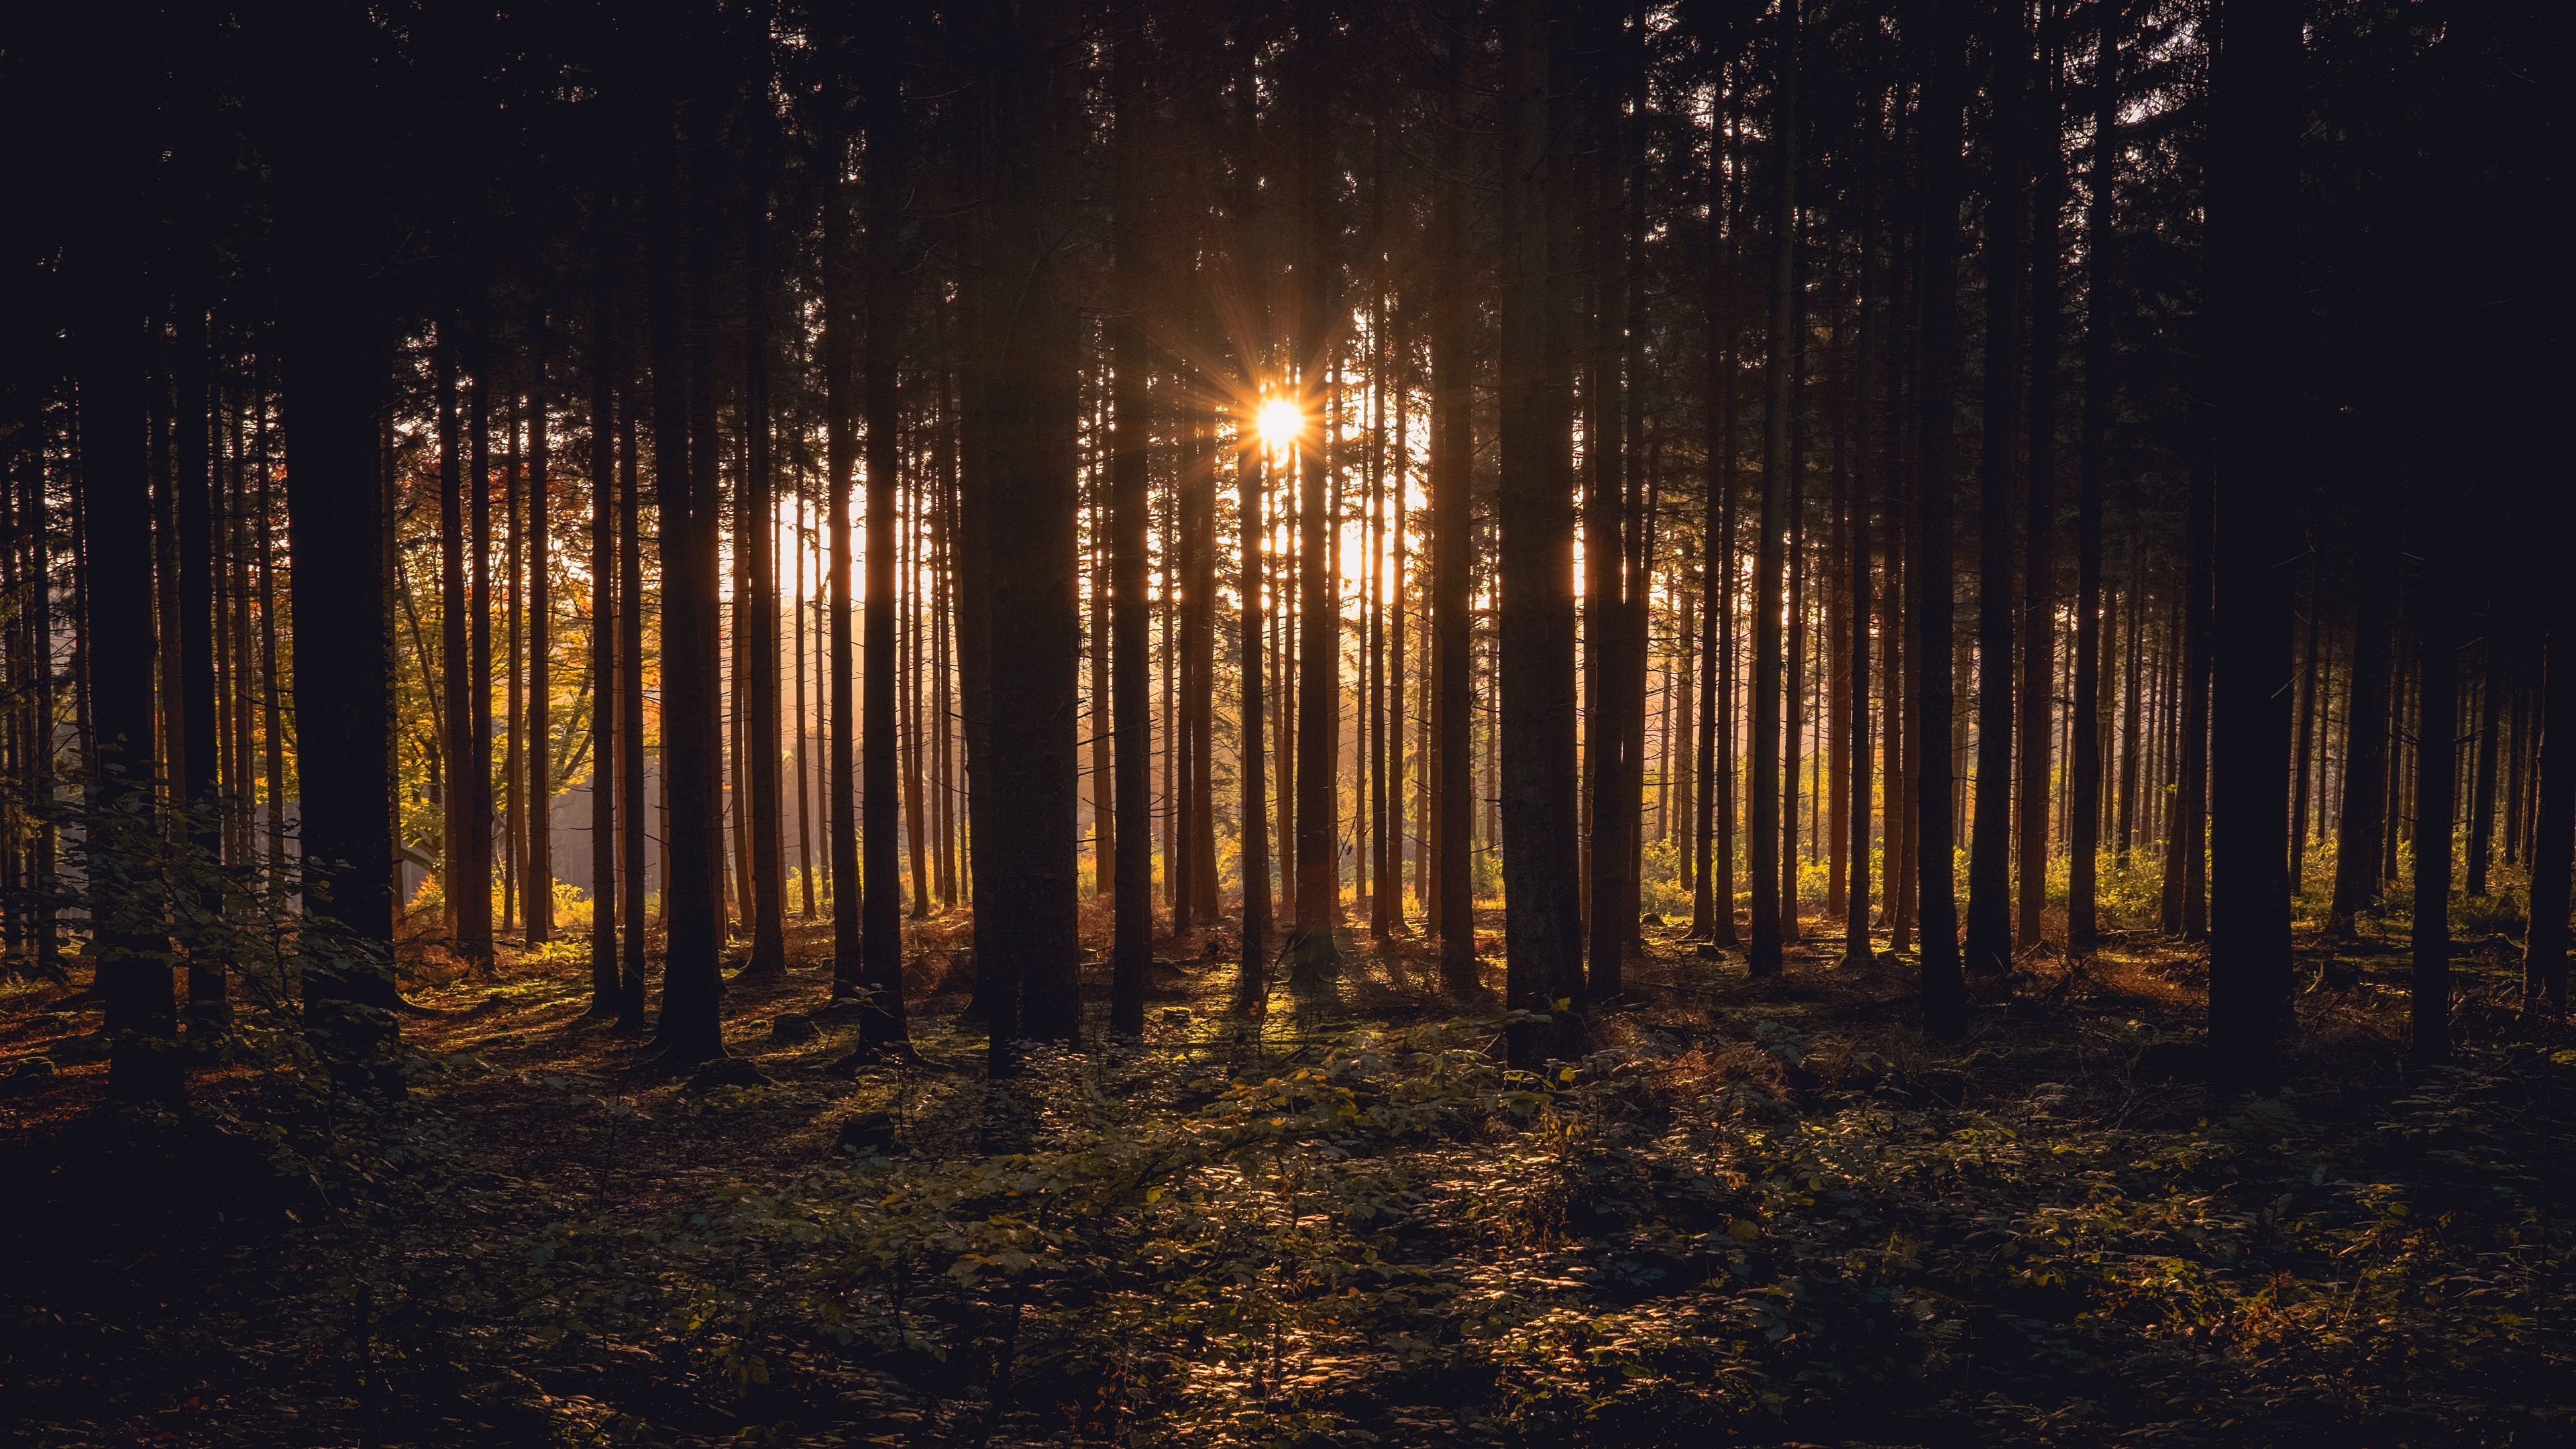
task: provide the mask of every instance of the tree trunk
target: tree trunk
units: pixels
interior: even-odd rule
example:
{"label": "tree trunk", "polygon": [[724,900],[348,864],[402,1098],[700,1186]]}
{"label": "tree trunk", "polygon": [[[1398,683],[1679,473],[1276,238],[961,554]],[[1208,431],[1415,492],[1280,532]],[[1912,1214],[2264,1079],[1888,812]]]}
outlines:
{"label": "tree trunk", "polygon": [[1869,700],[1872,593],[1868,519],[1869,505],[1868,474],[1859,475],[1848,526],[1848,686],[1845,742],[1848,753],[1846,823],[1849,830],[1844,963],[1853,968],[1869,966],[1875,959],[1870,945],[1871,737],[1868,705]]}
{"label": "tree trunk", "polygon": [[[2448,904],[2453,865],[2451,824],[2457,807],[2457,592],[2459,560],[2453,557],[2455,524],[2435,520],[2427,530],[2437,536],[2420,544],[2426,554],[2420,606],[2420,661],[2417,671],[2417,742],[2413,802],[2417,831],[2413,867],[2409,1062],[2417,1068],[2436,1065],[2448,1060],[2451,982]],[[2435,511],[2451,506],[2449,499],[2432,502]]]}
{"label": "tree trunk", "polygon": [[[620,1022],[631,1027],[642,1023],[646,998],[646,941],[650,925],[643,671],[643,608],[642,499],[633,353],[622,346],[612,356],[617,369],[618,465],[618,632],[620,848],[624,917],[620,948]],[[619,316],[619,342],[633,342],[631,315]]]}
{"label": "tree trunk", "polygon": [[1797,209],[1795,191],[1798,0],[1782,0],[1775,99],[1772,298],[1766,377],[1768,399],[1756,564],[1752,682],[1748,867],[1752,890],[1748,968],[1755,977],[1778,974],[1783,968],[1784,915],[1794,916],[1795,900],[1783,901],[1783,835],[1791,817],[1783,802],[1782,715],[1783,686],[1781,621],[1784,554],[1790,527],[1792,409],[1795,403]]}
{"label": "tree trunk", "polygon": [[[1627,296],[1624,197],[1617,154],[1621,89],[1613,86],[1605,64],[1588,97],[1594,157],[1587,169],[1593,190],[1586,231],[1594,288],[1587,363],[1583,513],[1583,664],[1590,705],[1582,738],[1590,826],[1588,840],[1587,999],[1608,1000],[1621,990],[1621,960],[1635,917],[1626,909],[1629,839],[1641,802],[1629,747],[1633,707],[1641,715],[1642,698],[1630,687],[1626,561],[1629,548],[1624,453],[1617,440],[1623,410],[1621,377]],[[1616,16],[1596,11],[1595,23],[1610,32],[1587,37],[1605,53],[1615,44]]]}
{"label": "tree trunk", "polygon": [[1119,832],[1114,867],[1111,1031],[1141,1037],[1154,931],[1151,814],[1153,739],[1149,692],[1150,579],[1149,575],[1151,394],[1143,312],[1150,284],[1145,186],[1144,36],[1140,27],[1118,39],[1113,67],[1115,117],[1113,136],[1113,315],[1108,322],[1114,429],[1109,443],[1112,626],[1108,640],[1114,728],[1116,815],[1128,828]]}
{"label": "tree trunk", "polygon": [[1299,444],[1299,627],[1295,863],[1296,943],[1292,949],[1303,985],[1319,985],[1339,968],[1334,933],[1340,918],[1337,842],[1340,721],[1340,581],[1327,566],[1333,525],[1330,483],[1337,461],[1328,456],[1333,436],[1324,425],[1337,329],[1329,323],[1337,300],[1339,221],[1336,213],[1327,46],[1331,29],[1323,0],[1302,0],[1296,56],[1296,176],[1300,254],[1296,274],[1296,351],[1302,383],[1299,405],[1308,420]]}
{"label": "tree trunk", "polygon": [[2572,862],[2576,862],[2576,577],[2561,570],[2549,588],[2544,688],[2538,714],[2537,787],[2530,857],[2529,909],[2523,989],[2526,1012],[2540,1010],[2544,1001],[2552,1016],[2565,1015]]}
{"label": "tree trunk", "polygon": [[1068,262],[1054,245],[1073,204],[1071,147],[1079,133],[1080,75],[1065,58],[1076,18],[1061,0],[1038,0],[994,34],[995,82],[991,225],[992,274],[1013,280],[986,298],[985,386],[988,511],[989,684],[1009,681],[1011,708],[992,710],[974,789],[991,792],[976,892],[980,953],[995,954],[997,983],[1017,984],[1018,1021],[994,1012],[993,1068],[1011,1071],[1016,1035],[1071,1042],[1078,1031],[1075,829],[1079,624],[1076,590],[1076,471],[1072,445],[1078,419],[1078,323]]}
{"label": "tree trunk", "polygon": [[618,636],[618,583],[621,568],[631,570],[635,561],[619,557],[616,532],[617,496],[615,467],[617,342],[620,334],[607,242],[603,237],[594,256],[590,446],[591,527],[589,568],[591,587],[590,665],[592,677],[591,756],[592,991],[591,1016],[615,1015],[620,998],[618,968],[618,773],[624,753],[617,738],[617,711],[623,692]]}
{"label": "tree trunk", "polygon": [[[2118,48],[2126,0],[2106,0],[2101,8],[2093,71],[2094,107],[2086,218],[2087,285],[2083,407],[2077,530],[2078,592],[2073,741],[2069,786],[2072,793],[2067,950],[2079,958],[2092,952],[2099,944],[2097,874],[2104,766],[2100,741],[2105,728],[2098,714],[2103,687],[2102,497],[2114,387],[2111,297],[2116,284],[2111,255],[2119,89]],[[2131,760],[2136,745],[2135,668],[2129,672],[2130,699],[2122,746],[2117,845],[2123,863],[2127,856]],[[2143,618],[2134,589],[2128,602],[2132,635]]]}
{"label": "tree trunk", "polygon": [[1473,927],[1473,730],[1471,577],[1474,363],[1468,318],[1464,156],[1467,0],[1448,0],[1451,35],[1446,54],[1446,122],[1436,133],[1440,159],[1433,225],[1440,263],[1433,276],[1431,491],[1436,739],[1432,763],[1437,801],[1435,895],[1428,914],[1441,943],[1441,975],[1448,994],[1460,1000],[1482,988]]}
{"label": "tree trunk", "polygon": [[720,803],[722,757],[715,716],[718,675],[714,613],[717,606],[716,499],[701,477],[712,472],[716,439],[700,429],[711,413],[713,380],[699,364],[711,362],[707,241],[692,239],[691,313],[684,329],[680,270],[681,230],[676,123],[668,109],[655,115],[647,143],[646,241],[662,594],[660,667],[662,704],[665,967],[657,1040],[667,1058],[684,1065],[722,1055],[719,958],[722,933]]}
{"label": "tree trunk", "polygon": [[[1266,570],[1263,548],[1266,527],[1263,515],[1263,449],[1257,445],[1243,450],[1238,470],[1240,573],[1239,582],[1239,755],[1242,791],[1239,821],[1239,865],[1242,894],[1236,1008],[1258,1011],[1266,1000],[1271,920],[1270,849],[1264,731],[1263,598]],[[1241,368],[1248,381],[1256,371],[1248,357]]]}
{"label": "tree trunk", "polygon": [[[2029,189],[2023,130],[2030,41],[2017,7],[1993,10],[1988,44],[1994,67],[1985,248],[1986,289],[1980,484],[1975,792],[1971,830],[1965,964],[1976,975],[2000,979],[2010,971],[2014,944],[2009,894],[2015,718],[2014,489],[2013,444],[2018,412],[2023,320],[2021,304],[2025,215]],[[2044,693],[2044,676],[2031,685]]]}
{"label": "tree trunk", "polygon": [[2223,501],[2216,538],[2212,767],[2210,1041],[2220,1069],[2257,1080],[2270,1076],[2277,1037],[2291,1025],[2291,913],[2288,845],[2295,564],[2302,542],[2295,514],[2300,493],[2297,376],[2301,364],[2297,224],[2301,98],[2301,9],[2295,0],[2221,0],[2222,30],[2212,76],[2212,138],[2207,185],[2207,301],[2212,323],[2215,483]]}
{"label": "tree trunk", "polygon": [[393,899],[392,647],[378,426],[390,360],[372,283],[369,139],[358,118],[370,112],[352,22],[323,22],[312,37],[311,72],[296,89],[310,107],[275,153],[280,378],[289,454],[287,477],[295,679],[331,683],[298,694],[296,716],[306,906],[342,933],[330,967],[308,968],[306,1012],[341,1077],[390,1095],[401,1091],[399,1073],[380,1054],[394,1039]]}
{"label": "tree trunk", "polygon": [[[71,341],[78,396],[79,509],[89,572],[106,582],[84,592],[85,651],[94,748],[90,794],[94,810],[135,809],[147,823],[154,818],[154,599],[140,581],[153,577],[154,546],[146,387],[147,350],[140,245],[143,223],[132,200],[145,186],[141,141],[117,107],[142,99],[102,92],[95,143],[112,171],[71,279],[77,307]],[[176,1102],[184,1092],[169,941],[127,903],[125,871],[135,868],[116,843],[93,837],[84,839],[89,906],[97,927],[94,989],[102,1000],[110,1052],[108,1094],[117,1100]]]}
{"label": "tree trunk", "polygon": [[2294,780],[2291,793],[2291,815],[2287,886],[2290,896],[2297,896],[2304,887],[2305,859],[2310,821],[2310,799],[2315,776],[2313,767],[2317,727],[2316,708],[2320,668],[2318,654],[2322,598],[2321,579],[2311,578],[2305,647],[2298,662],[2298,693]]}
{"label": "tree trunk", "polygon": [[886,1051],[908,1046],[908,1019],[903,999],[897,697],[896,566],[905,529],[898,502],[900,404],[897,369],[902,355],[904,319],[899,228],[907,166],[899,85],[900,28],[870,38],[862,105],[866,108],[863,404],[865,411],[866,570],[861,802],[863,860],[855,879],[860,893],[862,974],[871,997],[860,1019],[862,1048]]}
{"label": "tree trunk", "polygon": [[2030,139],[2034,186],[2031,265],[2030,383],[2022,609],[2016,888],[2016,938],[2025,949],[2042,943],[2047,889],[2051,808],[2053,709],[2058,664],[2055,649],[2057,587],[2055,485],[2060,345],[2061,225],[2065,188],[2058,50],[2053,35],[2041,44],[2041,71]]}
{"label": "tree trunk", "polygon": [[553,872],[550,808],[553,790],[550,548],[550,457],[544,345],[542,335],[532,360],[533,374],[529,398],[527,596],[529,679],[526,723],[526,858],[522,909],[529,945],[541,945],[553,939]]}
{"label": "tree trunk", "polygon": [[2469,808],[2465,893],[2473,898],[2486,896],[2494,833],[2495,801],[2499,772],[2501,700],[2504,693],[2503,651],[2491,626],[2481,645],[2485,658],[2479,693],[2479,715]]}
{"label": "tree trunk", "polygon": [[488,331],[478,320],[467,333],[469,384],[466,426],[467,584],[465,599],[467,682],[465,717],[468,729],[462,767],[454,770],[451,782],[465,811],[458,935],[461,951],[471,966],[488,972],[494,961],[492,904],[494,813],[492,762],[491,551],[489,375],[492,369]]}
{"label": "tree trunk", "polygon": [[[218,710],[217,645],[219,636],[210,440],[218,419],[209,411],[212,391],[205,301],[189,287],[176,308],[170,372],[176,406],[171,455],[177,562],[176,577],[177,627],[162,642],[173,653],[179,687],[174,696],[165,694],[166,730],[170,741],[171,799],[181,810],[184,836],[213,863],[221,862],[229,814],[224,805],[220,763],[225,753]],[[228,1017],[224,964],[210,951],[190,951],[186,969],[186,1015],[192,1029],[213,1030]],[[219,913],[220,899],[205,903]]]}
{"label": "tree trunk", "polygon": [[1914,606],[1909,651],[1913,675],[1910,757],[1915,763],[1915,857],[1919,874],[1917,918],[1921,927],[1921,991],[1927,1031],[1944,1036],[1964,1028],[1968,1002],[1959,949],[1954,870],[1953,755],[1947,743],[1956,709],[1952,687],[1953,626],[1952,526],[1957,336],[1957,285],[1966,79],[1964,43],[1941,10],[1936,10],[1931,71],[1922,102],[1926,173],[1923,243],[1919,473],[1909,596]]}
{"label": "tree trunk", "polygon": [[780,764],[780,656],[778,628],[777,527],[770,376],[775,284],[769,254],[769,135],[755,123],[753,172],[745,218],[744,289],[743,499],[734,547],[746,559],[747,595],[737,613],[736,649],[747,686],[736,708],[741,723],[738,759],[749,790],[737,824],[749,841],[751,896],[744,904],[751,941],[744,971],[762,975],[786,970]]}
{"label": "tree trunk", "polygon": [[1500,793],[1509,1008],[1558,1015],[1555,1031],[1523,1026],[1511,1032],[1510,1060],[1523,1068],[1576,1049],[1581,1029],[1569,1006],[1581,995],[1574,604],[1569,566],[1572,543],[1570,401],[1564,364],[1569,327],[1552,273],[1551,199],[1561,166],[1549,108],[1551,36],[1545,8],[1534,0],[1514,0],[1503,12],[1504,150],[1500,483]]}
{"label": "tree trunk", "polygon": [[846,164],[846,140],[836,134],[826,139],[826,163],[834,177],[823,203],[822,269],[824,294],[821,351],[826,419],[825,503],[830,553],[826,582],[828,690],[826,809],[833,920],[832,995],[856,998],[866,985],[861,945],[862,877],[860,873],[853,729],[859,714],[853,668],[851,487],[858,454],[857,424],[862,405],[856,362],[865,325],[852,275],[857,265],[848,231],[848,183],[838,178]]}

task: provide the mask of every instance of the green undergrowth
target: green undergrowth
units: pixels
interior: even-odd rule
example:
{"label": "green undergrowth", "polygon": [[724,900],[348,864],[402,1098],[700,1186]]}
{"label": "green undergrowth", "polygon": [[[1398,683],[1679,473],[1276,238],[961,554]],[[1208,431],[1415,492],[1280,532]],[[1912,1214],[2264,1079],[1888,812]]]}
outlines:
{"label": "green undergrowth", "polygon": [[701,1211],[648,1226],[561,1222],[534,1238],[516,1320],[555,1356],[684,1358],[738,1394],[738,1413],[792,1436],[819,1402],[862,1406],[929,1442],[1104,1436],[1140,1444],[1665,1443],[1862,1436],[1942,1443],[2248,1442],[2385,1433],[2414,1444],[2547,1442],[2570,1427],[2561,1325],[2571,1237],[2555,1210],[2572,1058],[2501,1054],[2421,1078],[2369,1111],[2284,1095],[2243,1100],[2180,1128],[2122,1127],[2091,1119],[2064,1083],[1992,1111],[1927,1106],[1872,1053],[1810,1046],[1777,1022],[1746,1045],[1770,1067],[1719,1080],[1704,1052],[1651,1034],[1546,1074],[1513,1074],[1487,1056],[1490,1022],[1357,1030],[1269,1071],[1212,1072],[1185,1060],[1049,1061],[1011,1092],[1024,1150],[953,1160],[845,1156],[786,1185],[729,1187]]}
{"label": "green undergrowth", "polygon": [[[465,1056],[420,1064],[423,1108],[354,1147],[346,1124],[196,1128],[200,1255],[151,1247],[199,1275],[134,1328],[109,1321],[140,1304],[69,1281],[11,1308],[5,1371],[39,1412],[20,1431],[29,1443],[127,1442],[144,1425],[179,1443],[1380,1445],[1385,1444],[2544,1444],[2576,1432],[2566,1333],[2576,1052],[2481,1045],[2439,1072],[2318,1074],[2275,1094],[2234,1096],[2185,1081],[2193,1048],[2155,1020],[2004,1013],[1952,1051],[1828,1001],[1754,1000],[1674,1021],[1642,1009],[1600,1019],[1590,1056],[1518,1073],[1495,1056],[1503,1019],[1234,1029],[1226,1019],[1160,1011],[1148,1042],[1079,1054],[1038,1049],[1023,1076],[997,1084],[958,1064],[875,1068],[838,1095],[778,1065],[776,1082],[636,1097],[581,1075],[527,1076],[526,1094],[608,1144],[513,1177],[461,1150],[438,1098],[490,1072]],[[787,1173],[721,1184],[667,1210],[635,1211],[611,1176],[620,1126],[646,1110],[695,1131],[840,1119],[842,1145]],[[173,1382],[156,1409],[83,1417],[81,1384],[119,1333]]]}

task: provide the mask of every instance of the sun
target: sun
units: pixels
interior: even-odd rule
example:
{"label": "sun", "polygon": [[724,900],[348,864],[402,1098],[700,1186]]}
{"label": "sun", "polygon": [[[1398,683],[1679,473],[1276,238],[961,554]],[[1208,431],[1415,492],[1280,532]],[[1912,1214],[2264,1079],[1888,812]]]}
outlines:
{"label": "sun", "polygon": [[1300,411],[1292,401],[1284,398],[1272,398],[1261,404],[1256,416],[1256,429],[1265,446],[1274,449],[1286,448],[1295,441],[1304,428],[1304,420]]}

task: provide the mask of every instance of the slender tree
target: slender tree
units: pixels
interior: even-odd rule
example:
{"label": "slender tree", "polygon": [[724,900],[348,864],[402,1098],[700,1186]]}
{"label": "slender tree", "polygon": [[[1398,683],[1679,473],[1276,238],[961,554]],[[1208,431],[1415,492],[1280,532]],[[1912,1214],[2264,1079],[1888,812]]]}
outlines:
{"label": "slender tree", "polygon": [[[1965,962],[1971,973],[2000,978],[2011,969],[2013,946],[2009,886],[2015,718],[2014,455],[2024,324],[2022,303],[2028,175],[2024,132],[2030,39],[2018,5],[1991,10],[1988,31],[1992,105],[1984,246],[1986,288],[1980,488],[1975,789],[1971,828]],[[2044,677],[2030,686],[2044,692]]]}
{"label": "slender tree", "polygon": [[1433,215],[1434,246],[1440,259],[1432,277],[1432,431],[1430,464],[1436,733],[1432,765],[1437,798],[1435,897],[1430,914],[1441,943],[1442,983],[1453,997],[1462,997],[1482,987],[1472,920],[1473,767],[1472,621],[1470,606],[1472,559],[1473,363],[1467,316],[1464,164],[1467,26],[1471,0],[1448,0],[1443,115],[1436,142],[1440,157]]}
{"label": "slender tree", "polygon": [[1148,672],[1149,620],[1149,448],[1154,426],[1143,309],[1152,283],[1146,249],[1151,222],[1146,212],[1148,102],[1144,96],[1145,40],[1140,24],[1118,37],[1112,78],[1115,112],[1112,166],[1114,316],[1108,321],[1114,428],[1109,445],[1112,622],[1109,640],[1115,760],[1114,808],[1118,817],[1137,826],[1121,832],[1116,842],[1112,1030],[1132,1037],[1143,1032],[1145,988],[1154,932],[1151,834],[1141,823],[1151,819],[1152,730]]}
{"label": "slender tree", "polygon": [[1799,29],[1797,0],[1784,0],[1778,14],[1778,57],[1775,87],[1772,297],[1766,366],[1767,406],[1755,572],[1748,851],[1752,889],[1748,967],[1754,976],[1776,975],[1783,969],[1784,917],[1795,912],[1794,901],[1783,900],[1782,883],[1788,855],[1782,848],[1783,828],[1794,816],[1784,800],[1782,760],[1783,648],[1783,579],[1789,530],[1796,368],[1797,279],[1796,114]]}
{"label": "slender tree", "polygon": [[1505,879],[1506,1003],[1515,1010],[1560,1014],[1555,1032],[1516,1027],[1509,1043],[1512,1061],[1523,1067],[1574,1048],[1581,1034],[1570,1005],[1581,995],[1574,604],[1569,563],[1572,542],[1570,396],[1563,369],[1569,325],[1551,268],[1551,214],[1561,162],[1550,111],[1551,38],[1545,8],[1536,0],[1509,0],[1503,12],[1504,234],[1500,454],[1500,802]]}
{"label": "slender tree", "polygon": [[1947,738],[1955,711],[1951,665],[1954,650],[1952,549],[1959,231],[1963,165],[1964,41],[1950,25],[1946,7],[1932,7],[1928,37],[1931,65],[1921,104],[1925,170],[1922,280],[1921,367],[1914,557],[1908,583],[1913,615],[1910,637],[1914,708],[1908,716],[1917,793],[1914,806],[1921,948],[1921,990],[1927,1031],[1950,1035],[1965,1025],[1968,1000],[1959,946],[1954,866],[1953,755]]}
{"label": "slender tree", "polygon": [[865,413],[865,668],[861,728],[864,757],[860,786],[864,859],[852,877],[860,886],[862,974],[870,996],[861,1019],[863,1047],[887,1052],[908,1043],[908,1020],[903,999],[897,693],[897,562],[906,529],[899,503],[900,407],[898,368],[905,342],[900,210],[906,173],[898,26],[888,26],[870,39],[860,97],[866,113],[864,205],[864,347],[860,385]]}

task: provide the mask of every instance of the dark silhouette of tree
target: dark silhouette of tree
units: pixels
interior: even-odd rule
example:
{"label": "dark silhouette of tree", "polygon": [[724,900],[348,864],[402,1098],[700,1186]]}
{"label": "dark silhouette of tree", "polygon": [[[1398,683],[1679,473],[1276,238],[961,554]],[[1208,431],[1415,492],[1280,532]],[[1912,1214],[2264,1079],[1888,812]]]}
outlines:
{"label": "dark silhouette of tree", "polygon": [[2011,970],[2013,946],[2009,892],[2015,700],[2014,526],[2016,497],[2014,455],[2023,350],[2023,275],[2029,190],[2025,131],[2030,39],[2017,6],[1990,11],[1987,39],[1992,73],[1984,238],[1985,296],[1978,579],[1976,756],[1964,957],[1969,972],[1998,979]]}
{"label": "dark silhouette of tree", "polygon": [[1914,556],[1908,579],[1913,612],[1908,642],[1912,667],[1909,757],[1914,763],[1918,916],[1921,927],[1921,990],[1927,1029],[1939,1035],[1955,1032],[1966,1024],[1967,990],[1959,949],[1954,870],[1953,757],[1947,737],[1956,706],[1951,683],[1954,621],[1952,557],[1958,258],[1963,175],[1964,41],[1949,24],[1945,7],[1934,7],[1926,43],[1932,54],[1921,105],[1925,179],[1921,279],[1921,369]]}
{"label": "dark silhouette of tree", "polygon": [[1755,573],[1747,866],[1752,882],[1748,967],[1755,976],[1777,975],[1783,968],[1784,920],[1795,916],[1795,899],[1783,899],[1783,876],[1794,853],[1783,850],[1783,826],[1794,827],[1782,786],[1783,576],[1790,533],[1797,340],[1797,78],[1799,37],[1797,0],[1785,0],[1777,15],[1777,71],[1772,122],[1773,161],[1771,306],[1765,372],[1767,401]]}

